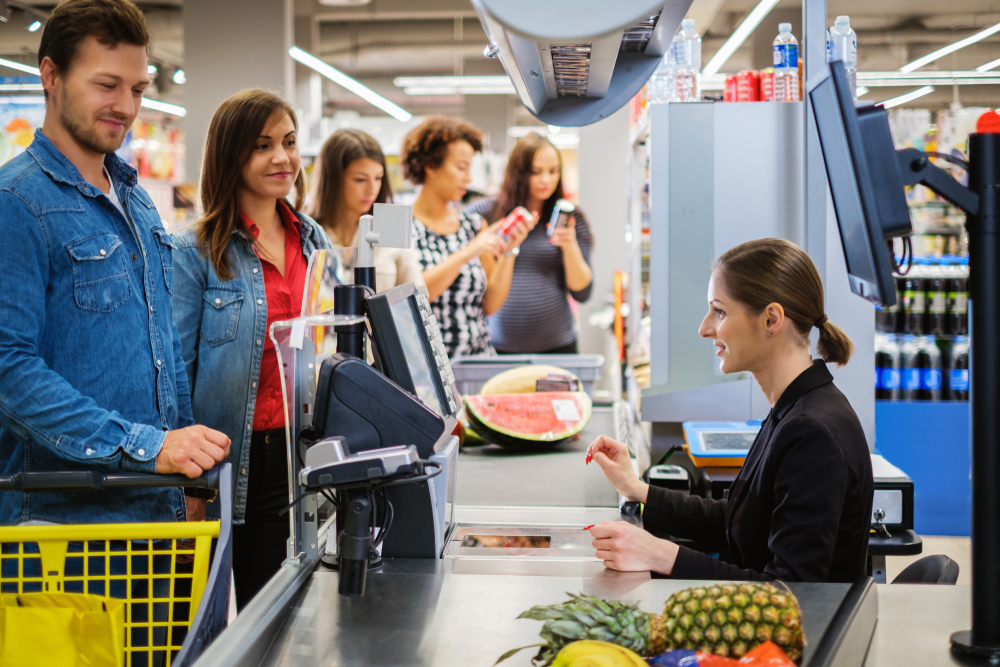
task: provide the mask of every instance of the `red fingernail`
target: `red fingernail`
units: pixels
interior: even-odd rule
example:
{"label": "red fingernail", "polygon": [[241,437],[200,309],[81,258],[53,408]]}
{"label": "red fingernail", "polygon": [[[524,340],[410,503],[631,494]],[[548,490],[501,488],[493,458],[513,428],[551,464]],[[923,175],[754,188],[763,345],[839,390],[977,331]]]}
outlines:
{"label": "red fingernail", "polygon": [[593,528],[594,526],[595,525],[590,525],[583,528],[584,531],[587,531]]}

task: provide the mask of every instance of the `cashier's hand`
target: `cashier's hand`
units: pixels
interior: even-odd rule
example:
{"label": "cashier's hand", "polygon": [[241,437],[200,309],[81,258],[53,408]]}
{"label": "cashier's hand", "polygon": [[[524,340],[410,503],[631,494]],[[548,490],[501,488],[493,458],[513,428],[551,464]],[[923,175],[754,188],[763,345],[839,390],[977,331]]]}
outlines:
{"label": "cashier's hand", "polygon": [[189,427],[167,432],[163,445],[156,459],[156,472],[162,474],[180,473],[192,478],[200,476],[203,472],[211,469],[218,463],[223,461],[229,453],[231,441],[225,434],[200,425],[195,425]]}
{"label": "cashier's hand", "polygon": [[647,503],[648,485],[638,478],[633,470],[627,446],[606,436],[601,436],[588,447],[588,459],[595,462],[600,466],[606,477],[619,494],[632,501]]}
{"label": "cashier's hand", "polygon": [[671,575],[680,548],[672,542],[655,537],[641,528],[626,522],[604,522],[591,528],[590,532],[594,538],[592,545],[596,550],[596,557],[604,562],[606,568],[621,571],[653,571],[667,575]]}

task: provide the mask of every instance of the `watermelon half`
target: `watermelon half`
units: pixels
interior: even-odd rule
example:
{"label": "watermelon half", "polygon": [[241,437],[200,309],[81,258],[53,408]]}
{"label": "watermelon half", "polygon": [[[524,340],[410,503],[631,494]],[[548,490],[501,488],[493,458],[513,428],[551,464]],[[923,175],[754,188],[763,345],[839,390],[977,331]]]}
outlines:
{"label": "watermelon half", "polygon": [[561,443],[581,432],[592,416],[592,402],[587,392],[543,392],[533,393],[465,396],[467,415],[474,430],[487,441],[513,447],[534,447]]}

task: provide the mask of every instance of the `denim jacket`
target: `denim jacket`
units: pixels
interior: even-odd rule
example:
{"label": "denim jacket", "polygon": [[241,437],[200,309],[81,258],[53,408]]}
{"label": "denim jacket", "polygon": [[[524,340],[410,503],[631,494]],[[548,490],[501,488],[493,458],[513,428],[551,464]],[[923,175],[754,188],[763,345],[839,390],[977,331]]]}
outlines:
{"label": "denim jacket", "polygon": [[[194,227],[188,227],[177,235],[177,251],[175,258],[174,316],[180,335],[184,360],[190,382],[193,410],[198,423],[223,432],[232,440],[229,458],[235,472],[233,519],[235,524],[243,524],[247,494],[249,457],[257,386],[267,329],[267,302],[261,262],[244,231],[234,230],[225,252],[235,277],[230,280],[220,279],[206,253],[199,246]],[[307,259],[315,250],[331,247],[330,240],[319,224],[301,212],[295,212],[301,224],[302,250]],[[210,517],[218,513],[217,503],[210,503],[207,510]]]}
{"label": "denim jacket", "polygon": [[[0,168],[0,466],[4,472],[78,470],[128,470],[154,472],[166,430],[193,425],[188,385],[171,308],[173,238],[166,233],[150,198],[136,182],[136,171],[112,153],[104,159],[126,217],[38,130],[29,149]],[[28,494],[0,492],[0,524],[13,524],[33,520],[69,523],[175,521],[185,517],[182,490],[114,490],[96,492]]]}

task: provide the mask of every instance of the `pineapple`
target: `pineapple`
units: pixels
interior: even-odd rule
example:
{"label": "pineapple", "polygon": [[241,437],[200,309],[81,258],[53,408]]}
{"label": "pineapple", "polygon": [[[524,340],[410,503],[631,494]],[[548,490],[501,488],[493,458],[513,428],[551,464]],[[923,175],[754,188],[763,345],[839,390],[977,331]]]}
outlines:
{"label": "pineapple", "polygon": [[[801,661],[805,639],[801,624],[801,611],[793,594],[769,584],[747,583],[727,583],[678,591],[668,599],[662,616],[644,613],[636,605],[601,599],[595,596],[569,594],[571,599],[561,605],[535,606],[518,617],[546,621],[540,634],[545,641],[533,661],[535,665],[550,665],[563,646],[578,640],[591,639],[618,644],[644,656],[656,655],[670,649],[685,648],[736,658],[766,641],[775,642],[796,664]],[[517,651],[510,651],[500,659],[505,659]]]}

